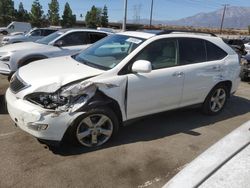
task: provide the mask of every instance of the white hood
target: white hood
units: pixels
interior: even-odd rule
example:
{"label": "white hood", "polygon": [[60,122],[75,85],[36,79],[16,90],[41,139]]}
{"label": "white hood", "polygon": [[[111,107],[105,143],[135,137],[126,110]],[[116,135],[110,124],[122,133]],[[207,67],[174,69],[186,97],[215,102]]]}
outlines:
{"label": "white hood", "polygon": [[22,42],[24,43],[19,43],[11,44],[4,46],[0,47],[0,54],[2,54],[8,52],[13,52],[25,50],[31,50],[42,49],[50,47],[51,46],[47,45],[31,42]]}
{"label": "white hood", "polygon": [[25,35],[12,35],[5,37],[2,39],[6,39],[6,38],[10,40],[14,40],[12,39],[17,40],[23,40],[27,38]]}
{"label": "white hood", "polygon": [[69,83],[82,79],[98,75],[104,72],[103,70],[97,69],[83,64],[76,61],[68,55],[64,57],[54,58],[37,61],[33,63],[27,65],[19,69],[18,74],[22,80],[31,86],[29,92],[53,92],[57,90],[62,86]]}

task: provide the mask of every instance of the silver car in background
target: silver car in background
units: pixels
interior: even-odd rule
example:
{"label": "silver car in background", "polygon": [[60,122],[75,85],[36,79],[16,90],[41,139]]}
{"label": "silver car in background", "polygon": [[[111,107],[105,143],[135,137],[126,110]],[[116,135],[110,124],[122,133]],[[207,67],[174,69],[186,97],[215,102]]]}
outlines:
{"label": "silver car in background", "polygon": [[1,44],[4,45],[16,43],[23,42],[35,42],[37,40],[42,39],[42,38],[51,34],[57,31],[58,31],[58,29],[52,28],[35,28],[31,30],[26,34],[20,35],[13,35],[7,36],[3,38]]}

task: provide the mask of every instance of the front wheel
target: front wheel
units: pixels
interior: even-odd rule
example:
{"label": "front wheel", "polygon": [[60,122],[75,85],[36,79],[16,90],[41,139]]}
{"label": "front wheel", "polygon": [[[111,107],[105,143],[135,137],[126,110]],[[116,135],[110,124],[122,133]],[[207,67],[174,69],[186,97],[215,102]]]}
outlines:
{"label": "front wheel", "polygon": [[227,101],[228,95],[228,88],[224,85],[218,85],[210,92],[203,104],[203,112],[206,114],[213,115],[217,114],[222,111]]}
{"label": "front wheel", "polygon": [[71,129],[71,132],[69,136],[76,142],[81,145],[83,146],[90,147],[95,147],[100,146],[104,144],[112,138],[118,131],[119,124],[118,121],[117,117],[113,111],[111,109],[107,108],[97,108],[91,110],[82,116],[76,121]]}

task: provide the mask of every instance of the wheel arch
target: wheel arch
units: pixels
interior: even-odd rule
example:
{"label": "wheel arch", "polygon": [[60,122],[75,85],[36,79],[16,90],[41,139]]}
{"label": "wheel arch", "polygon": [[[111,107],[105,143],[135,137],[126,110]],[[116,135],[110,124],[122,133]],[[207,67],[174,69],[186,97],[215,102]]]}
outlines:
{"label": "wheel arch", "polygon": [[228,80],[224,80],[226,81],[222,81],[216,84],[212,89],[213,89],[219,85],[225,85],[227,89],[227,90],[228,94],[227,92],[229,98],[230,96],[230,95],[232,87],[232,81]]}
{"label": "wheel arch", "polygon": [[18,68],[22,67],[22,66],[26,65],[31,62],[38,60],[47,59],[48,57],[44,55],[40,54],[33,54],[35,55],[31,55],[23,57],[22,59],[18,61],[17,66],[18,64]]}

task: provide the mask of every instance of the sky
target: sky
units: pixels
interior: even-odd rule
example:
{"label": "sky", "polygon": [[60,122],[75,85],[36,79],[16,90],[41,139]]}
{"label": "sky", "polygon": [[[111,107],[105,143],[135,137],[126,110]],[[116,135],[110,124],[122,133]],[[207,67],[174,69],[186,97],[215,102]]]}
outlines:
{"label": "sky", "polygon": [[[239,6],[250,7],[250,0],[154,0],[153,20],[173,20],[195,15],[196,14],[202,12],[210,12],[219,9],[221,9],[223,4],[228,4],[231,6]],[[65,3],[68,2],[72,9],[74,14],[76,14],[78,20],[84,19],[87,11],[94,5],[97,7],[103,8],[105,4],[108,8],[109,21],[117,22],[123,20],[123,14],[124,0],[58,0],[60,7],[60,14],[62,14],[64,7]],[[152,0],[128,0],[128,19],[131,20],[149,19],[150,15],[150,8]],[[23,1],[24,7],[26,10],[30,11],[33,0],[14,0],[16,9],[19,3]],[[43,7],[44,12],[47,13],[48,9],[48,3],[52,0],[40,0],[40,2]],[[79,17],[82,13],[83,18]]]}

